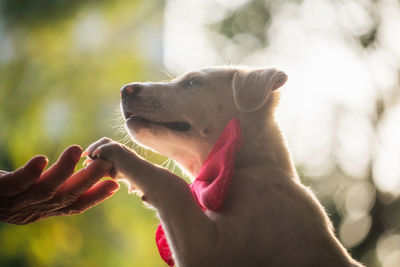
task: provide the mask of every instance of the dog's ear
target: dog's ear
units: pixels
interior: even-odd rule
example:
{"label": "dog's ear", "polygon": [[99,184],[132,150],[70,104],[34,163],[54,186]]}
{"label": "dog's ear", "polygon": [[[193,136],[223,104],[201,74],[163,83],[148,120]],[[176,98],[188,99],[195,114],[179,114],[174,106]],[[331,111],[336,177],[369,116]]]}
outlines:
{"label": "dog's ear", "polygon": [[233,92],[235,104],[238,109],[245,112],[250,112],[255,111],[262,107],[268,99],[270,92],[279,88],[287,81],[287,76],[284,72],[274,69],[256,69],[252,70],[239,70],[234,74],[233,81]]}

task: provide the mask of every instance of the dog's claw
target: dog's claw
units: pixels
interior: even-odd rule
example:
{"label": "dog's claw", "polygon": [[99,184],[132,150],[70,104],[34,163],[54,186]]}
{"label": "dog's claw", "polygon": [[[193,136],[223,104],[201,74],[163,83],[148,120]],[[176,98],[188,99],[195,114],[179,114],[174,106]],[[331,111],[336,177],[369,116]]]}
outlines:
{"label": "dog's claw", "polygon": [[86,158],[82,164],[84,166],[86,166],[90,164],[93,160],[93,158],[92,160],[89,156],[88,158]]}
{"label": "dog's claw", "polygon": [[114,179],[118,178],[117,177],[117,172],[114,166],[113,166],[109,172],[110,177]]}

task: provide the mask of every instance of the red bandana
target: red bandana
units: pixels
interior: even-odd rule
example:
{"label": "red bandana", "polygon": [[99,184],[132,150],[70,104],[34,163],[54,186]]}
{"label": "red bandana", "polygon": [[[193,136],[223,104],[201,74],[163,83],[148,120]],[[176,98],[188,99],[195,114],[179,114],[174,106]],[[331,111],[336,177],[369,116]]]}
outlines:
{"label": "red bandana", "polygon": [[[192,192],[199,206],[204,210],[208,209],[211,210],[216,211],[220,210],[223,206],[229,187],[234,168],[236,155],[240,148],[242,143],[242,138],[239,121],[237,118],[233,118],[227,125],[214,146],[208,157],[205,161],[196,179],[191,185]],[[156,242],[161,258],[170,266],[174,266],[174,261],[164,232],[161,223],[156,230]]]}

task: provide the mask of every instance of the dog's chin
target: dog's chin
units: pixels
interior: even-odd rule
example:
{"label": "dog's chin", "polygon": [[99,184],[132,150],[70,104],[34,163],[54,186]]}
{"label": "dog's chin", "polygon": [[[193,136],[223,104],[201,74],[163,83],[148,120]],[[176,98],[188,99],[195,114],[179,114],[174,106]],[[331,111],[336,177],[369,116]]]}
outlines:
{"label": "dog's chin", "polygon": [[131,131],[136,132],[142,129],[158,129],[156,130],[162,129],[177,132],[184,133],[190,131],[192,127],[189,123],[182,121],[164,121],[166,122],[153,121],[149,119],[139,116],[135,115],[133,116],[128,116],[126,123],[127,126]]}

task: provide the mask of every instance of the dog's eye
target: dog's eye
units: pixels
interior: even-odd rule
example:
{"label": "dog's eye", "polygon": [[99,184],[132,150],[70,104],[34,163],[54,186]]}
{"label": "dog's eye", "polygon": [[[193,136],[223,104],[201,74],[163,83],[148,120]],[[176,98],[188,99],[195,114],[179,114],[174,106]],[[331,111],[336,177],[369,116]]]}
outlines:
{"label": "dog's eye", "polygon": [[189,88],[193,88],[199,85],[200,84],[197,80],[193,78],[188,78],[190,79],[186,80],[185,85],[185,87]]}

